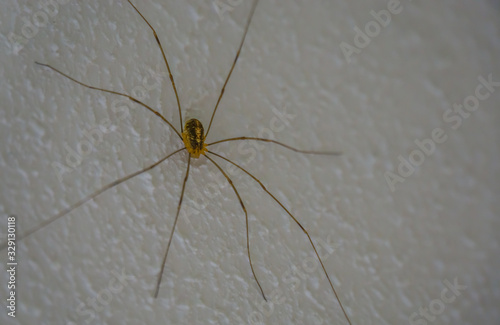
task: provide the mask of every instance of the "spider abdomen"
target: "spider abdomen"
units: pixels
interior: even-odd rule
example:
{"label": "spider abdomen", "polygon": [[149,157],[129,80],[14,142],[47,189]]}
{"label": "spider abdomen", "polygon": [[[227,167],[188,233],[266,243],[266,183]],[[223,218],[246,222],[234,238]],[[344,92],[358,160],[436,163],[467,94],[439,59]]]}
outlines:
{"label": "spider abdomen", "polygon": [[200,154],[205,154],[206,150],[206,146],[204,142],[205,138],[203,125],[199,120],[195,119],[189,119],[185,124],[184,129],[182,133],[183,141],[185,145],[187,150],[193,158],[199,158]]}

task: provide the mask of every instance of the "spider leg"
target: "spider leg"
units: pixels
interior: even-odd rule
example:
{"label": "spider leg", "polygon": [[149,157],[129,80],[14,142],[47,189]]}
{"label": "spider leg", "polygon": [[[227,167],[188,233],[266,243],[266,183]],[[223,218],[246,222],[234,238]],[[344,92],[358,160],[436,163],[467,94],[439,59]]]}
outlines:
{"label": "spider leg", "polygon": [[[37,227],[22,234],[16,236],[16,240],[20,241],[33,234],[34,233],[66,215],[87,202],[93,199],[102,193],[112,188],[117,185],[122,183],[132,178],[152,169],[175,154],[185,149],[186,148],[181,148],[170,154],[161,159],[153,164],[145,168],[133,173],[123,177],[105,186],[84,198],[67,208],[63,210],[59,213],[51,218],[44,221]],[[7,247],[7,243],[2,243],[0,246],[0,251]]]}
{"label": "spider leg", "polygon": [[162,279],[163,273],[165,266],[169,250],[175,230],[179,215],[184,195],[186,183],[189,175],[191,159],[191,155],[189,153],[188,159],[187,168],[185,176],[183,183],[180,197],[174,222],[170,235],[165,253],[163,259],[161,269],[159,274],[155,291],[154,296],[156,299],[158,296],[159,290]]}
{"label": "spider leg", "polygon": [[245,214],[246,222],[246,230],[247,246],[247,250],[249,261],[253,275],[257,283],[263,297],[266,302],[268,300],[267,299],[259,282],[257,278],[256,274],[254,270],[250,252],[249,235],[249,229],[248,214],[244,204],[237,190],[229,176],[226,173],[216,162],[207,155],[205,155],[220,171],[225,177],[226,178],[233,189],[239,200],[241,206]]}
{"label": "spider leg", "polygon": [[268,195],[276,201],[286,212],[290,217],[300,228],[306,235],[313,248],[314,252],[317,257],[328,280],[332,290],[349,324],[352,325],[350,319],[347,314],[339,297],[328,274],[321,258],[317,251],[316,247],[310,236],[307,231],[302,225],[283,204],[265,187],[261,181],[252,174],[242,167],[236,163],[223,156],[211,151],[207,151],[210,153],[221,158],[222,159],[232,164],[244,172],[256,181]]}
{"label": "spider leg", "polygon": [[283,147],[296,152],[306,154],[329,155],[337,156],[343,154],[340,152],[314,151],[304,150],[297,149],[288,145],[271,139],[260,138],[256,137],[250,137],[242,136],[244,137],[240,137],[230,138],[213,142],[206,145],[207,147],[213,145],[225,142],[234,141],[245,140],[249,140],[265,142],[277,144]]}

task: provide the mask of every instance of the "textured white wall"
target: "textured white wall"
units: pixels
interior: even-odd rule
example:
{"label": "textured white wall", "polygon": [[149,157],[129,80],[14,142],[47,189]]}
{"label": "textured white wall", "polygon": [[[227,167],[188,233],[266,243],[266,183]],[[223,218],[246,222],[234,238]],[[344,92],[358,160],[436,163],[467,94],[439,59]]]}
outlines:
{"label": "textured white wall", "polygon": [[[497,1],[401,1],[400,12],[348,63],[340,48],[341,41],[354,45],[355,26],[362,28],[373,19],[369,11],[386,9],[389,1],[293,1],[261,0],[240,58],[217,115],[209,141],[240,135],[257,135],[274,118],[273,108],[296,116],[275,138],[300,148],[343,151],[342,157],[304,156],[266,144],[255,156],[241,151],[236,143],[219,145],[216,149],[241,163],[259,177],[300,219],[316,243],[329,241],[336,250],[324,261],[354,324],[408,324],[410,317],[421,324],[497,324],[500,318],[499,251],[499,159],[500,87],[494,86],[494,91],[459,127],[443,119],[443,113],[475,92],[479,76],[500,80],[500,7]],[[1,324],[250,324],[251,315],[267,324],[346,324],[322,271],[314,265],[314,254],[305,236],[250,178],[238,172],[233,178],[250,212],[253,259],[264,290],[270,296],[274,291],[287,299],[276,306],[264,305],[247,263],[244,216],[231,188],[206,159],[195,160],[158,300],[151,297],[175,211],[187,156],[181,153],[154,170],[115,188],[18,244],[18,308],[15,320],[7,316],[4,307],[0,313]],[[1,233],[6,234],[6,215],[18,215],[18,231],[26,231],[108,182],[147,166],[180,145],[180,141],[157,117],[130,103],[130,116],[122,121],[113,109],[118,97],[86,89],[34,64],[34,60],[51,64],[80,80],[96,86],[128,92],[146,82],[153,84],[149,71],[165,72],[160,52],[148,27],[125,1],[72,1],[59,7],[59,12],[35,33],[23,28],[26,19],[43,19],[42,1],[22,1],[3,3],[0,15],[0,119]],[[207,125],[220,88],[234,56],[251,3],[221,0],[236,7],[219,18],[213,1],[146,1],[136,4],[155,27],[165,47],[179,91],[185,115],[198,118]],[[434,128],[442,128],[447,137],[416,171],[391,191],[384,176],[387,171],[397,172],[399,155],[407,158],[417,147],[414,141],[431,137]],[[75,149],[85,139],[84,132],[99,126],[105,117],[115,126],[83,161],[59,180],[52,163],[64,163],[69,148]],[[146,102],[158,108],[178,127],[177,109],[169,79],[164,77],[159,88],[148,91]],[[467,286],[452,303],[439,303],[446,279]],[[118,291],[107,296],[121,271],[132,278]],[[439,314],[431,321],[413,313],[429,305]],[[1,271],[0,290],[3,304],[7,296],[7,274]],[[285,274],[295,267],[305,276],[298,283]],[[26,39],[15,46],[11,32]],[[6,268],[6,253],[2,252],[2,271]],[[102,298],[93,308],[88,299]],[[315,270],[305,272],[304,261]]]}

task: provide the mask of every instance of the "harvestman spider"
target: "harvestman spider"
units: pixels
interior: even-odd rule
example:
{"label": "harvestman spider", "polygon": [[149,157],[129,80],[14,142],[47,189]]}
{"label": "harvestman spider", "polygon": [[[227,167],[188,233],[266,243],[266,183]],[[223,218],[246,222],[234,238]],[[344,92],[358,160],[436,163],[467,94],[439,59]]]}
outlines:
{"label": "harvestman spider", "polygon": [[[306,230],[301,224],[283,204],[265,187],[261,181],[248,171],[236,163],[223,156],[206,148],[224,142],[246,140],[268,142],[276,144],[293,151],[305,154],[334,155],[339,155],[339,152],[324,152],[300,150],[274,140],[255,137],[240,137],[230,138],[209,143],[204,142],[210,130],[216,112],[241,51],[254,13],[259,0],[254,0],[236,55],[222,88],[211,117],[207,131],[205,133],[202,123],[196,119],[190,119],[183,125],[182,110],[176,86],[163,48],[154,28],[131,1],[127,0],[132,7],[142,18],[152,31],[162,54],[176,98],[178,108],[181,132],[176,129],[173,124],[157,111],[135,98],[124,93],[103,89],[85,84],[73,78],[50,65],[36,62],[38,65],[49,68],[76,83],[88,88],[125,97],[152,112],[164,121],[177,135],[184,142],[184,147],[173,152],[151,165],[143,169],[114,181],[72,205],[51,218],[43,222],[36,228],[17,236],[17,240],[21,240],[54,222],[109,189],[134,177],[152,169],[172,156],[184,150],[188,151],[188,158],[186,172],[183,182],[176,214],[158,277],[154,297],[157,298],[165,265],[182,204],[186,184],[190,170],[191,158],[198,158],[203,154],[223,174],[234,191],[238,199],[246,218],[246,240],[248,257],[252,273],[261,293],[263,298],[267,301],[266,297],[254,270],[251,258],[249,240],[248,215],[246,208],[236,188],[231,179],[221,166],[212,159],[210,155],[216,156],[235,166],[256,181],[267,194],[282,207],[294,222],[298,225],[308,238],[320,263],[324,273],[348,323],[352,324],[342,304],[322,261],[310,236]],[[4,250],[8,244],[4,243],[0,246],[0,250]]]}

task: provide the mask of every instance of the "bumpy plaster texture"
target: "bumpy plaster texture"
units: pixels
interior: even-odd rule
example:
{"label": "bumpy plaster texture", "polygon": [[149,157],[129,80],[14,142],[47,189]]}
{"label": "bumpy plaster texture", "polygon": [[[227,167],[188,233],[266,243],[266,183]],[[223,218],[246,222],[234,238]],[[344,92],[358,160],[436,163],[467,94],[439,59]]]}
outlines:
{"label": "bumpy plaster texture", "polygon": [[[261,0],[208,141],[243,135],[269,136],[300,148],[343,151],[342,157],[304,156],[270,145],[223,144],[213,148],[249,168],[299,218],[323,253],[325,265],[354,324],[426,324],[498,324],[500,299],[499,278],[499,162],[500,86],[472,112],[442,118],[445,112],[475,93],[479,76],[500,80],[500,9],[497,1],[403,1],[388,25],[377,30],[371,11],[387,10],[388,1],[291,1]],[[246,254],[244,214],[227,182],[205,158],[194,161],[158,300],[151,297],[175,212],[187,156],[181,153],[155,169],[105,193],[18,244],[17,318],[9,318],[4,307],[0,312],[1,324],[259,324],[347,324],[304,235],[249,177],[235,171],[232,178],[248,207],[254,264],[266,294],[276,297],[273,304],[264,304],[250,270]],[[47,69],[34,65],[34,61],[46,62],[89,84],[134,94],[165,114],[178,128],[179,123],[175,99],[160,52],[148,27],[125,1],[58,1],[58,12],[36,30],[23,28],[27,20],[44,22],[43,1],[22,1],[4,3],[0,12],[0,118],[1,234],[6,235],[6,215],[16,214],[19,232],[27,231],[107,183],[147,166],[182,145],[179,139],[163,122],[138,106],[111,95],[85,89]],[[233,59],[250,9],[250,1],[146,1],[136,4],[153,25],[165,47],[179,91],[185,117],[198,117],[206,126],[220,88]],[[70,152],[85,149],[86,135],[101,127],[109,130],[88,154],[58,178],[54,163],[65,164]],[[407,159],[424,161],[391,189],[386,180],[387,171],[398,175],[399,156]],[[368,22],[370,43],[346,59],[340,44],[355,46],[356,26],[363,30]],[[447,139],[427,155],[418,155],[415,140],[429,139],[438,127]],[[2,251],[0,285],[3,306],[7,295],[6,253]],[[446,281],[456,280],[465,288],[441,298]],[[284,112],[293,116],[285,126],[272,120]],[[123,272],[127,276],[120,285],[115,278]],[[427,320],[418,310],[428,308]],[[232,9],[218,15],[216,8]]]}

